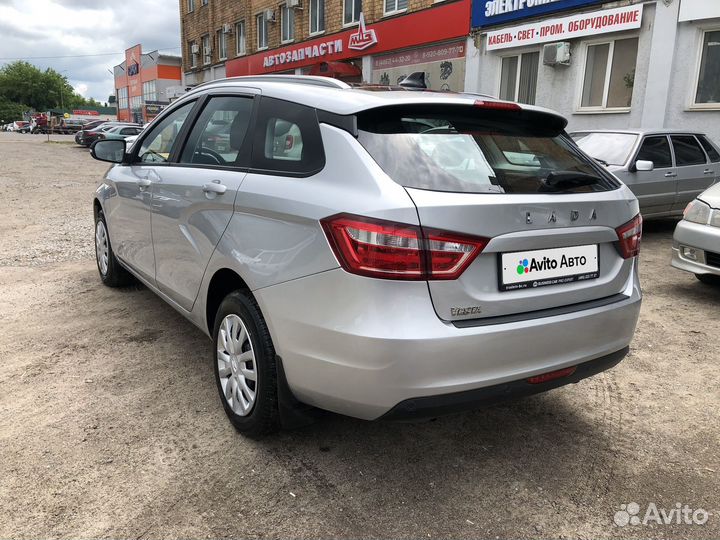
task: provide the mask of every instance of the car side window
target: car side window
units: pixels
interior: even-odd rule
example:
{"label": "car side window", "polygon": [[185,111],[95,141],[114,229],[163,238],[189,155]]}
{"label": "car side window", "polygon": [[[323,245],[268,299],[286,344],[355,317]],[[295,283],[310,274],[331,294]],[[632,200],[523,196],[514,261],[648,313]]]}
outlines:
{"label": "car side window", "polygon": [[690,135],[688,136],[671,136],[671,138],[675,154],[676,162],[676,166],[684,166],[702,164],[706,164],[706,158],[705,154],[695,138]]}
{"label": "car side window", "polygon": [[720,153],[704,135],[698,135],[697,137],[699,141],[705,150],[711,162],[715,163],[720,162]]}
{"label": "car side window", "polygon": [[248,165],[247,154],[241,151],[245,142],[251,118],[253,106],[253,98],[238,96],[218,96],[210,99],[199,116],[191,132],[179,162],[190,164],[219,165]]}
{"label": "car side window", "polygon": [[643,142],[637,156],[636,160],[644,160],[653,162],[655,168],[667,168],[672,167],[672,160],[669,143],[666,136],[657,136],[655,137],[646,137]]}
{"label": "car side window", "polygon": [[314,174],[324,168],[325,158],[316,111],[309,107],[271,98],[262,97],[254,137],[252,167],[256,169],[294,173],[304,175]]}
{"label": "car side window", "polygon": [[195,104],[194,101],[186,104],[175,110],[167,116],[156,126],[152,130],[143,141],[138,153],[138,161],[145,163],[163,163],[169,160],[176,140],[182,126]]}

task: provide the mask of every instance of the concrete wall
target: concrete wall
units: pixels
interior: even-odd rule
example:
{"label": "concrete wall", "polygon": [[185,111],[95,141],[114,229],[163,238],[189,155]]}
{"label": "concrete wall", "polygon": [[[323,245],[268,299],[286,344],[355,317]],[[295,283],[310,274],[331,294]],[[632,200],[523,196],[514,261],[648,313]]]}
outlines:
{"label": "concrete wall", "polygon": [[691,128],[708,134],[716,143],[720,143],[720,104],[717,110],[689,110],[696,87],[696,72],[698,53],[703,29],[720,28],[720,19],[679,23],[677,35],[676,52],[672,65],[672,69],[668,69],[669,93],[668,107],[665,116],[665,126],[671,128]]}

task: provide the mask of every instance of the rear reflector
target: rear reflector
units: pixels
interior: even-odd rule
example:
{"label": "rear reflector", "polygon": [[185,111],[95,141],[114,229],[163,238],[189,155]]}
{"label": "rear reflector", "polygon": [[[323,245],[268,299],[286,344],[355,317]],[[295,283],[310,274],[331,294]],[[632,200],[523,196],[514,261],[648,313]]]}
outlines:
{"label": "rear reflector", "polygon": [[342,267],[350,273],[379,278],[409,280],[449,280],[458,278],[462,273],[487,244],[487,239],[422,228],[417,226],[352,215],[342,214],[320,220],[331,246]]}
{"label": "rear reflector", "polygon": [[550,372],[536,376],[528,378],[527,382],[531,384],[538,384],[561,378],[568,376],[572,374],[576,371],[576,366],[566,368]]}
{"label": "rear reflector", "polygon": [[639,213],[633,219],[617,228],[616,231],[619,240],[618,249],[623,258],[628,259],[636,256],[639,254],[642,231],[642,217]]}
{"label": "rear reflector", "polygon": [[474,106],[486,109],[498,110],[513,111],[521,111],[522,109],[518,104],[510,102],[496,101],[491,101],[477,100],[474,102]]}

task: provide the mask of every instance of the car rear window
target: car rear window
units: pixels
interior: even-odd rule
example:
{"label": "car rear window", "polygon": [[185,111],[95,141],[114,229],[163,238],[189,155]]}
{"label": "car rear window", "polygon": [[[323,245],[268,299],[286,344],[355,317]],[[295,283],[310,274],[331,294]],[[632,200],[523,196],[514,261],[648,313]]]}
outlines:
{"label": "car rear window", "polygon": [[507,111],[468,106],[426,106],[420,107],[387,107],[366,111],[358,116],[359,141],[385,172],[396,182],[403,186],[437,191],[479,193],[573,193],[614,189],[619,186],[608,174],[582,154],[562,131],[564,124],[554,116],[534,111]]}
{"label": "car rear window", "polygon": [[580,132],[571,134],[572,137],[580,148],[587,154],[605,164],[621,166],[625,164],[637,140],[637,134],[617,133]]}
{"label": "car rear window", "polygon": [[712,163],[713,162],[720,162],[720,154],[717,150],[704,135],[698,135],[697,137],[699,141],[705,150]]}

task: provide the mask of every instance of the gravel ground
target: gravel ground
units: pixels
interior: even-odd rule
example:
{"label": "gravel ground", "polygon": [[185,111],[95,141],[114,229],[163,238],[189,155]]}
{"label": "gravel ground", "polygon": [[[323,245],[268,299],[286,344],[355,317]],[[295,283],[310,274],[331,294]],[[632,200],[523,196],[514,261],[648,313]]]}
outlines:
{"label": "gravel ground", "polygon": [[[0,133],[0,509],[0,537],[9,538],[342,537],[411,537],[709,538],[720,538],[720,463],[718,359],[720,347],[720,288],[706,286],[669,266],[673,221],[646,223],[641,270],[646,298],[630,356],[610,372],[546,394],[421,424],[369,423],[331,416],[308,428],[256,442],[238,436],[224,416],[212,377],[210,341],[145,288],[110,290],[100,285],[93,257],[91,199],[96,180],[107,168],[67,140]],[[650,502],[670,511],[678,503],[712,512],[705,525],[614,525],[613,515],[630,502],[639,503],[641,518]]]}

